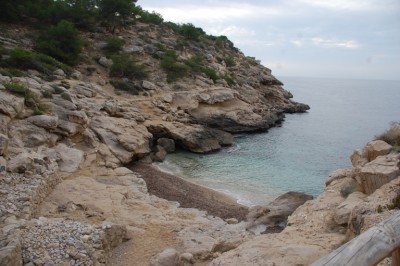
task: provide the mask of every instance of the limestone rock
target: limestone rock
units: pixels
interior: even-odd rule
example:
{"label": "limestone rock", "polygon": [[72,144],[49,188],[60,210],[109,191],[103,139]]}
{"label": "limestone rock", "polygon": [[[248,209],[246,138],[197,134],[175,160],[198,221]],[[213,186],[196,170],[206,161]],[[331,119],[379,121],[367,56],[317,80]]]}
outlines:
{"label": "limestone rock", "polygon": [[184,148],[193,152],[201,153],[205,153],[220,149],[222,146],[231,145],[233,141],[233,137],[231,134],[218,130],[209,128],[199,125],[185,125],[177,122],[173,123],[169,122],[158,123],[149,121],[144,124],[152,134],[157,138],[170,138],[174,140],[176,144]]}
{"label": "limestone rock", "polygon": [[95,97],[97,94],[98,89],[96,85],[90,83],[86,83],[84,84],[79,84],[75,86],[75,91],[76,89],[77,94],[82,95],[89,98]]}
{"label": "limestone rock", "polygon": [[354,192],[349,195],[344,202],[341,203],[336,209],[334,218],[336,223],[340,225],[344,225],[348,223],[351,213],[355,207],[359,205],[360,203],[364,202],[366,195],[360,192]]}
{"label": "limestone rock", "polygon": [[55,129],[57,128],[59,121],[58,117],[57,116],[41,115],[36,115],[38,116],[33,116],[28,118],[27,120],[33,124],[37,126],[48,130]]}
{"label": "limestone rock", "polygon": [[354,168],[348,168],[344,169],[338,169],[329,174],[329,175],[326,180],[325,185],[328,186],[334,181],[340,179],[347,177],[355,178],[356,173],[356,169]]}
{"label": "limestone rock", "polygon": [[144,80],[142,83],[142,88],[148,90],[156,90],[158,87],[153,83],[149,81]]}
{"label": "limestone rock", "polygon": [[98,60],[98,62],[99,64],[105,67],[110,67],[113,63],[113,61],[112,60],[107,58],[103,56]]}
{"label": "limestone rock", "polygon": [[60,171],[71,173],[72,173],[78,170],[80,166],[84,159],[84,153],[80,150],[72,148],[69,147],[64,144],[61,143],[59,144],[53,148],[56,153],[56,158],[59,158],[58,163]]}
{"label": "limestone rock", "polygon": [[21,148],[25,147],[29,148],[38,147],[42,145],[50,145],[50,146],[54,145],[54,139],[51,133],[50,133],[43,128],[35,125],[31,123],[27,120],[19,120],[11,123],[9,127],[10,144],[9,142],[10,147],[17,147]]}
{"label": "limestone rock", "polygon": [[248,230],[252,231],[257,234],[261,233],[266,229],[277,226],[283,229],[286,225],[287,220],[288,216],[292,214],[300,205],[304,204],[307,200],[311,200],[313,197],[303,193],[295,192],[287,192],[277,198],[267,206],[265,207],[260,206],[251,208],[247,218],[248,225],[247,226]]}
{"label": "limestone rock", "polygon": [[173,139],[164,138],[160,138],[157,140],[157,144],[165,149],[166,152],[171,153],[175,152],[175,143]]}
{"label": "limestone rock", "polygon": [[367,152],[368,160],[369,161],[371,161],[378,157],[378,156],[385,155],[389,154],[392,148],[393,147],[384,141],[380,140],[375,140],[368,143],[365,148]]}
{"label": "limestone rock", "polygon": [[130,162],[135,157],[140,158],[150,153],[150,140],[152,139],[152,135],[147,131],[146,127],[142,126],[131,120],[120,118],[115,118],[104,116],[96,116],[91,120],[90,127],[96,134],[103,143],[107,145],[111,152],[124,164]]}
{"label": "limestone rock", "polygon": [[170,248],[171,249],[167,249],[157,255],[151,259],[150,264],[150,266],[178,266],[182,265],[180,261],[179,253],[174,249]]}
{"label": "limestone rock", "polygon": [[152,157],[153,162],[154,161],[160,162],[164,161],[167,154],[167,152],[162,146],[158,145],[157,145],[154,150],[151,157]]}
{"label": "limestone rock", "polygon": [[22,258],[22,250],[20,242],[18,239],[15,239],[9,243],[4,247],[0,247],[0,265],[15,266],[21,266],[23,265]]}
{"label": "limestone rock", "polygon": [[384,156],[380,156],[363,166],[357,176],[357,180],[366,194],[371,194],[378,188],[396,178],[400,175],[400,168],[399,170],[400,161],[399,154],[391,154]]}
{"label": "limestone rock", "polygon": [[122,49],[123,53],[140,54],[144,54],[144,48],[140,46],[133,45],[125,47]]}
{"label": "limestone rock", "polygon": [[3,125],[0,128],[0,133],[6,135],[8,134],[8,126],[11,120],[11,118],[10,117],[0,113],[0,125]]}
{"label": "limestone rock", "polygon": [[14,173],[24,173],[29,167],[30,169],[33,159],[32,161],[31,155],[25,152],[26,153],[21,153],[11,158],[8,162],[7,167],[7,171]]}
{"label": "limestone rock", "polygon": [[8,148],[9,138],[6,136],[0,133],[0,156],[5,155],[7,154]]}
{"label": "limestone rock", "polygon": [[2,91],[0,91],[0,113],[2,113],[12,118],[14,118],[21,114],[25,106],[23,98],[14,96],[9,94]]}

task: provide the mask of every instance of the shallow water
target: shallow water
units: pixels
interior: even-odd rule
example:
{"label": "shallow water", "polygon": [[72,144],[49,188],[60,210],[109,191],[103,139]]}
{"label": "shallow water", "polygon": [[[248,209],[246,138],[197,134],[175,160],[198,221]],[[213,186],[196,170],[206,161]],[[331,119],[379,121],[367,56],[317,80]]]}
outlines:
{"label": "shallow water", "polygon": [[166,161],[157,165],[162,169],[223,192],[236,198],[239,203],[248,205],[268,203],[278,196],[288,191],[300,191],[316,196],[323,190],[326,177],[332,170],[352,166],[349,157],[354,150],[362,147],[375,136],[385,131],[393,121],[400,121],[400,81],[354,80],[307,78],[279,77],[285,88],[294,94],[294,100],[309,104],[311,109],[308,113],[287,115],[282,127],[274,128],[265,133],[247,135],[243,134],[235,136],[235,144],[217,153],[206,155],[201,155],[183,152],[168,155]]}

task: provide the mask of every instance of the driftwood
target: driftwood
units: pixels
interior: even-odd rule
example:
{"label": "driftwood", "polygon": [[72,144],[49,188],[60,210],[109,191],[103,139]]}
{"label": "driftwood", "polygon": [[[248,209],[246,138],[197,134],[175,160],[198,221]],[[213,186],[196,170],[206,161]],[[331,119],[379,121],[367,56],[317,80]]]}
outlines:
{"label": "driftwood", "polygon": [[314,262],[311,266],[326,266],[349,265],[361,265],[370,266],[375,265],[388,256],[392,255],[392,265],[400,266],[400,211],[398,211],[387,220],[386,220],[376,226],[371,228],[362,234],[343,245],[326,256]]}

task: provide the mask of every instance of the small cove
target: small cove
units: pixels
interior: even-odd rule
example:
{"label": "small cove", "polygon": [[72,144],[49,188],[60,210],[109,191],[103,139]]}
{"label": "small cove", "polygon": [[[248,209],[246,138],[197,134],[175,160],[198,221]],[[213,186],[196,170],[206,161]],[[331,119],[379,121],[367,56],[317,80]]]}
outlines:
{"label": "small cove", "polygon": [[235,136],[235,144],[216,153],[205,155],[200,155],[182,151],[168,156],[165,162],[156,165],[162,170],[167,171],[232,196],[240,203],[247,205],[262,204],[268,203],[278,196],[288,191],[300,191],[316,196],[323,190],[326,177],[332,171],[339,168],[345,168],[351,165],[349,158],[352,152],[356,149],[361,148],[370,140],[387,129],[392,121],[400,121],[400,106],[397,101],[400,97],[400,81],[358,80],[309,78],[277,77],[285,84],[284,88],[292,92],[294,96],[294,100],[308,104],[312,107],[308,113],[287,115],[281,127],[273,128],[264,133],[252,134],[240,134]]}

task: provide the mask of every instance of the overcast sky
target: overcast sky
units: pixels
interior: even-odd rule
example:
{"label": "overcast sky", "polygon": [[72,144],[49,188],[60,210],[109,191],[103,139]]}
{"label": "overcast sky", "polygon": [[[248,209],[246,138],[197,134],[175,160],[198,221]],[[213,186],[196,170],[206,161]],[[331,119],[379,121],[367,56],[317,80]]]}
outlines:
{"label": "overcast sky", "polygon": [[232,0],[204,0],[200,1],[188,0],[171,0],[167,1],[147,0],[139,0],[138,4],[148,11],[155,11],[161,14],[165,21],[172,21],[178,23],[185,23],[190,22],[213,35],[226,35],[246,56],[253,56],[261,60],[262,64],[272,69],[273,73],[277,76],[334,77],[345,78],[392,79],[400,80],[400,0],[250,0],[246,1]]}

